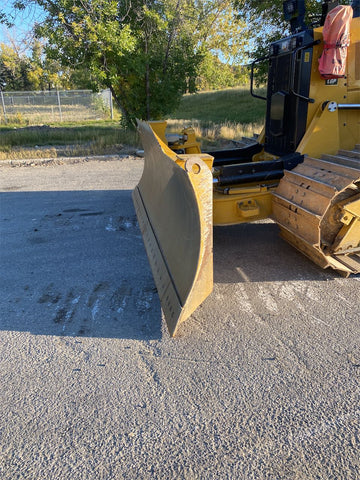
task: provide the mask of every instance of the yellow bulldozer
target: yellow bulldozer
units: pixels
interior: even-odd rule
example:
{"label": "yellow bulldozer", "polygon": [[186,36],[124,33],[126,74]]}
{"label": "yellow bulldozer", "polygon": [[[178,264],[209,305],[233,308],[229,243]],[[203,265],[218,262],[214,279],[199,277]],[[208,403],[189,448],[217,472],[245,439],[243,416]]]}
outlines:
{"label": "yellow bulldozer", "polygon": [[[202,153],[192,128],[187,128],[179,135],[166,135],[166,122],[139,122],[139,130],[144,149],[145,158],[143,175],[132,196],[144,242],[170,335],[174,335],[180,323],[190,316],[211,292],[213,287],[212,230],[216,225],[231,225],[271,218],[278,224],[282,237],[322,268],[332,268],[344,276],[360,273],[360,0],[353,1],[352,6],[337,5],[334,1],[322,3],[322,18],[317,27],[310,28],[305,25],[305,1],[287,0],[284,4],[284,13],[291,26],[291,35],[270,45],[268,56],[254,61],[251,70],[251,95],[259,97],[253,90],[254,70],[259,61],[269,61],[268,79],[266,101],[265,127],[255,142],[250,142],[242,147],[206,153]],[[324,68],[319,72],[320,62]]]}

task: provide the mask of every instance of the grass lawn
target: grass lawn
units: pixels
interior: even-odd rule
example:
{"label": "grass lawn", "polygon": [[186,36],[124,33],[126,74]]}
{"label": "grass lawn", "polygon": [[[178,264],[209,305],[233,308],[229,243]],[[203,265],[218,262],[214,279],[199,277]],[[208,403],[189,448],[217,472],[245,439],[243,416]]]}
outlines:
{"label": "grass lawn", "polygon": [[[171,119],[175,119],[196,120],[206,124],[240,123],[245,124],[254,124],[262,122],[265,116],[266,102],[252,97],[247,87],[238,87],[224,90],[195,93],[197,94],[184,95],[180,106],[176,113],[170,116]],[[263,89],[260,93],[264,94]]]}
{"label": "grass lawn", "polygon": [[[172,131],[177,131],[185,125],[192,125],[194,128],[198,137],[202,139],[203,146],[215,146],[223,141],[232,140],[240,140],[242,136],[252,136],[254,132],[259,134],[264,124],[266,105],[265,101],[251,97],[248,87],[238,87],[236,88],[215,91],[198,93],[184,96],[179,108],[174,114],[169,117],[169,126]],[[265,90],[261,89],[260,94],[265,96]]]}
{"label": "grass lawn", "polygon": [[139,141],[136,132],[124,130],[120,127],[118,122],[112,121],[102,121],[98,122],[85,122],[85,124],[65,123],[41,126],[22,127],[7,125],[0,126],[0,159],[29,158],[39,158],[65,156],[107,154],[117,153],[126,146],[139,146]]}
{"label": "grass lawn", "polygon": [[[56,123],[49,125],[24,127],[17,125],[0,125],[0,159],[57,157],[62,156],[108,154],[119,152],[128,146],[135,148],[140,146],[137,134],[131,131],[122,129],[117,121],[105,120],[101,121],[89,121],[81,123]],[[184,96],[178,110],[168,118],[169,131],[178,132],[185,126],[192,125],[204,148],[220,145],[224,142],[231,140],[239,140],[243,136],[251,136],[255,133],[260,133],[264,122],[266,102],[252,97],[246,87],[240,87],[224,90],[198,93]]]}

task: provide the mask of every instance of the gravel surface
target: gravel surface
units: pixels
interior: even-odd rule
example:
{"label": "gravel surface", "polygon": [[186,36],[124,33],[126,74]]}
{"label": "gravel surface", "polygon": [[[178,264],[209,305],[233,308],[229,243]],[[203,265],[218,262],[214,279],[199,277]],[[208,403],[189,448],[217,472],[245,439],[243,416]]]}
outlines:
{"label": "gravel surface", "polygon": [[347,479],[360,479],[360,320],[359,276],[344,279],[329,271],[321,270],[279,238],[276,225],[269,221],[214,230],[214,292],[181,328],[175,340],[168,335],[132,205],[131,192],[141,175],[144,160],[127,157],[112,160],[14,168],[5,165],[0,169],[1,273],[0,306],[0,480],[29,479],[99,480],[138,479]]}

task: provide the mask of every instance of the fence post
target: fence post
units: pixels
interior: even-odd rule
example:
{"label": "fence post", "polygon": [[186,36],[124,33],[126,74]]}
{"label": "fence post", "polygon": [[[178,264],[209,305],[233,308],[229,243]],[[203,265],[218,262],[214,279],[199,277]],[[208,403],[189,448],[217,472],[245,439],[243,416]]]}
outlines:
{"label": "fence post", "polygon": [[60,121],[62,122],[63,120],[62,115],[61,104],[59,90],[57,90],[58,108],[59,106]]}
{"label": "fence post", "polygon": [[109,95],[110,111],[111,119],[112,121],[114,117],[113,112],[113,106],[112,93],[110,88],[109,90]]}
{"label": "fence post", "polygon": [[7,118],[5,104],[4,99],[3,92],[4,91],[0,90],[1,96],[2,107],[5,121],[6,124],[7,122]]}

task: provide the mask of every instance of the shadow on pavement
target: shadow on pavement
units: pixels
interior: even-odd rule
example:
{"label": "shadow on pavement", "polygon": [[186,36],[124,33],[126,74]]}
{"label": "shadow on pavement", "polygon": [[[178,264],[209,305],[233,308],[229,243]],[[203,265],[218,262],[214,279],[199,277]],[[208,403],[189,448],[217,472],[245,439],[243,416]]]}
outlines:
{"label": "shadow on pavement", "polygon": [[0,294],[0,330],[25,331],[39,335],[81,336],[112,338],[157,339],[161,337],[161,309],[132,204],[131,191],[112,191],[9,192],[1,194],[0,201],[1,236],[0,244],[2,272],[2,286]]}
{"label": "shadow on pavement", "polygon": [[[0,299],[0,329],[12,331],[28,331],[34,334],[67,336],[140,339],[145,340],[161,338],[161,307],[139,230],[129,190],[103,191],[8,192],[1,194],[0,207],[1,230],[0,245],[2,271]],[[336,272],[322,270],[280,238],[277,225],[270,221],[214,229],[214,283],[267,282],[305,280],[328,281],[337,277]]]}
{"label": "shadow on pavement", "polygon": [[214,283],[262,282],[305,280],[328,281],[340,276],[330,269],[324,270],[312,262],[306,257],[291,246],[280,237],[278,226],[270,220],[263,222],[244,224],[227,227],[214,227]]}

